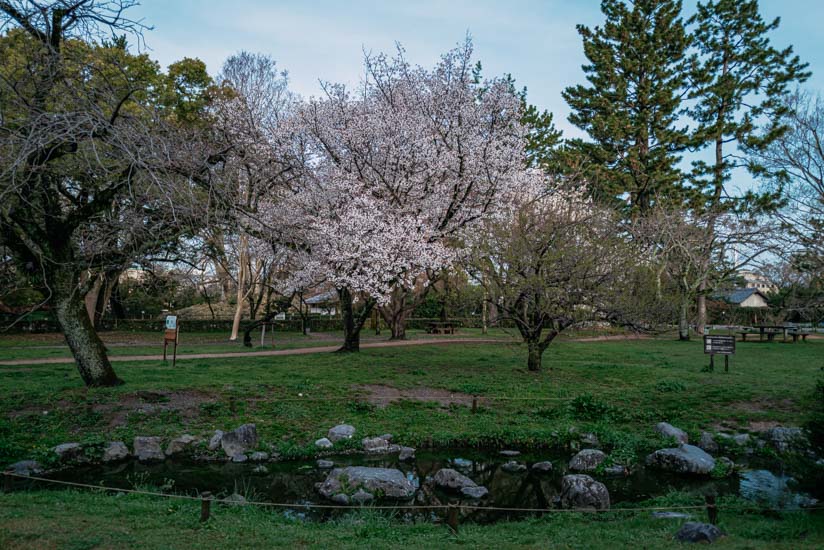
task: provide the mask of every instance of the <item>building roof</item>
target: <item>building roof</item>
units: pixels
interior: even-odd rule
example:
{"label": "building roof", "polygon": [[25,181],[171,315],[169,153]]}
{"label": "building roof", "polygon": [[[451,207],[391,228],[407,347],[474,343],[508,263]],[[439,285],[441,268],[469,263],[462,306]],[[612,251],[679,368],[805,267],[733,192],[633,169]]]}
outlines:
{"label": "building roof", "polygon": [[335,303],[339,301],[339,299],[336,291],[328,291],[316,295],[306,299],[305,302],[310,305],[315,305],[331,303]]}
{"label": "building roof", "polygon": [[731,304],[739,305],[741,304],[754,294],[759,294],[766,302],[767,297],[756,288],[740,288],[738,289],[734,289],[716,294],[715,297],[722,299]]}

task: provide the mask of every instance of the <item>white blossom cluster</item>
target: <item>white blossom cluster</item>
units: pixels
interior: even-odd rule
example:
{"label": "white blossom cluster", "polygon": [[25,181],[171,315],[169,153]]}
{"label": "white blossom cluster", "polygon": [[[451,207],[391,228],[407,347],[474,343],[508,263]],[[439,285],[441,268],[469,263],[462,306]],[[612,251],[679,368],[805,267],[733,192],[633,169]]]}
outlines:
{"label": "white blossom cluster", "polygon": [[445,54],[432,71],[408,65],[401,49],[393,59],[382,55],[366,58],[366,79],[356,94],[339,85],[327,85],[325,97],[301,104],[288,124],[280,125],[294,141],[292,159],[302,158],[301,177],[293,181],[289,193],[275,192],[261,204],[260,215],[278,243],[287,243],[292,272],[284,286],[297,289],[321,278],[336,287],[368,295],[383,304],[397,285],[409,289],[422,273],[450,266],[463,246],[464,238],[515,193],[524,180],[524,129],[520,122],[520,102],[505,79],[477,82],[471,66],[472,47],[469,42]]}

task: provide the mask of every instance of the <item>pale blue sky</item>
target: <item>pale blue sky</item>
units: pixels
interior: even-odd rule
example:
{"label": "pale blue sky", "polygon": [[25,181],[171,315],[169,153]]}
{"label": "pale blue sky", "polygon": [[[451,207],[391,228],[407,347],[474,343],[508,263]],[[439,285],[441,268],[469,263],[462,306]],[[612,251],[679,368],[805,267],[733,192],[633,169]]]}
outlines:
{"label": "pale blue sky", "polygon": [[[186,56],[202,58],[214,75],[226,57],[240,50],[269,53],[290,75],[292,89],[305,96],[319,94],[318,79],[356,84],[362,73],[363,50],[391,51],[396,41],[403,44],[411,61],[430,67],[442,53],[463,39],[467,31],[473,36],[477,59],[482,61],[487,75],[513,74],[519,86],[528,86],[530,102],[554,112],[559,126],[568,136],[577,135],[566,120],[568,109],[560,94],[564,87],[582,81],[583,46],[574,26],[579,22],[591,26],[602,23],[599,0],[423,0],[419,1],[243,0],[144,0],[132,13],[156,28],[145,36],[151,55],[165,65]],[[791,43],[814,72],[806,87],[824,92],[824,39],[820,33],[824,14],[824,0],[761,0],[761,10],[765,18],[782,17],[782,26],[773,36],[773,43],[780,48]],[[687,11],[691,11],[695,0],[684,0]]]}

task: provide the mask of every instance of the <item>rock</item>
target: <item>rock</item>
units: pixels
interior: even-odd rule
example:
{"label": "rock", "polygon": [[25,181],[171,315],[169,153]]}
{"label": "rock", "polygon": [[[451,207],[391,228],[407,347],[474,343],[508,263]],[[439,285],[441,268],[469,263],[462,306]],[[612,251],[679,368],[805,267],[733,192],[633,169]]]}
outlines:
{"label": "rock", "polygon": [[735,443],[740,446],[747,446],[750,442],[751,436],[748,434],[735,434],[732,438]]}
{"label": "rock", "polygon": [[325,449],[333,447],[333,443],[329,439],[324,437],[315,441],[315,446],[320,448]]}
{"label": "rock", "polygon": [[508,457],[516,457],[522,454],[518,451],[512,450],[503,450],[499,452],[500,455]]}
{"label": "rock", "polygon": [[507,462],[501,466],[502,470],[509,473],[517,473],[525,471],[527,469],[526,465],[520,463],[516,461],[512,460]]}
{"label": "rock", "polygon": [[234,463],[243,463],[247,462],[249,457],[245,454],[241,453],[237,453],[239,454],[236,454],[231,457],[231,461]]}
{"label": "rock", "polygon": [[218,449],[221,445],[221,441],[225,433],[221,430],[216,430],[214,434],[210,439],[207,447],[209,451],[214,451]]}
{"label": "rock", "polygon": [[473,480],[453,469],[448,468],[444,468],[437,471],[432,479],[435,484],[436,485],[442,488],[453,490],[461,490],[466,487],[476,487],[477,485]]}
{"label": "rock", "polygon": [[562,508],[571,509],[588,509],[605,510],[610,508],[610,500],[609,493],[605,485],[584,474],[565,475],[561,482],[560,504]]}
{"label": "rock", "polygon": [[264,474],[268,474],[269,472],[268,468],[264,465],[263,464],[259,464],[253,469],[253,473]]}
{"label": "rock", "polygon": [[129,451],[124,442],[118,441],[108,442],[102,457],[102,462],[113,462],[126,459],[129,455]]}
{"label": "rock", "polygon": [[375,437],[373,438],[363,438],[362,443],[363,447],[366,452],[375,453],[379,453],[388,451],[389,445],[389,441],[380,437]]}
{"label": "rock", "polygon": [[341,424],[333,427],[328,432],[327,437],[330,441],[334,443],[340,440],[345,439],[350,439],[355,435],[356,430],[353,426],[345,424]]}
{"label": "rock", "polygon": [[343,493],[337,493],[330,498],[333,502],[337,504],[348,505],[350,502],[349,496]]}
{"label": "rock", "polygon": [[675,536],[676,540],[683,542],[690,542],[694,543],[703,542],[711,543],[723,536],[723,532],[715,526],[711,524],[695,522],[688,522],[683,524]]}
{"label": "rock", "polygon": [[336,468],[331,471],[324,482],[318,488],[319,492],[327,498],[331,498],[340,493],[361,489],[372,494],[379,494],[387,498],[405,500],[413,497],[415,493],[415,486],[406,477],[404,473],[396,469],[352,466],[343,468]]}
{"label": "rock", "polygon": [[722,464],[723,464],[731,473],[733,469],[734,471],[735,465],[734,461],[729,458],[725,456],[722,456],[715,460],[718,462]]}
{"label": "rock", "polygon": [[689,519],[693,517],[689,514],[681,512],[657,511],[656,512],[652,512],[651,517],[658,519]]}
{"label": "rock", "polygon": [[244,505],[247,503],[247,499],[243,496],[237,493],[234,493],[223,499],[224,503],[232,505]]}
{"label": "rock", "polygon": [[629,475],[628,469],[624,465],[616,464],[612,465],[604,468],[604,474],[610,476],[615,477],[619,477]]}
{"label": "rock", "polygon": [[676,473],[706,475],[710,473],[715,467],[715,461],[712,456],[695,446],[685,444],[676,448],[660,449],[647,456],[646,461],[646,465],[660,469]]}
{"label": "rock", "polygon": [[171,440],[167,446],[165,453],[168,457],[185,451],[191,445],[196,442],[196,438],[187,434],[185,434],[177,438]]}
{"label": "rock", "polygon": [[593,433],[586,433],[581,436],[581,442],[586,445],[590,448],[596,448],[600,446],[600,442],[597,436]]}
{"label": "rock", "polygon": [[269,460],[269,454],[265,452],[254,452],[249,455],[249,460],[253,462],[261,462]]}
{"label": "rock", "polygon": [[248,451],[254,449],[258,443],[258,437],[255,424],[243,424],[234,430],[225,433],[221,439],[221,446],[227,456],[232,457],[239,454],[244,454]]}
{"label": "rock", "polygon": [[6,471],[19,475],[26,476],[35,476],[43,474],[44,470],[38,462],[33,460],[23,460],[10,465],[6,469]]}
{"label": "rock", "polygon": [[392,441],[394,436],[392,434],[388,433],[387,433],[379,436],[378,437],[387,441],[387,442],[391,442]]}
{"label": "rock", "polygon": [[350,502],[355,504],[362,505],[366,504],[374,500],[374,495],[359,488],[350,498]]}
{"label": "rock", "polygon": [[534,472],[543,473],[548,473],[553,470],[553,466],[552,462],[548,461],[538,462],[533,464],[531,468]]}
{"label": "rock", "polygon": [[705,431],[701,433],[699,442],[697,446],[708,453],[713,453],[719,451],[719,446],[711,433]]}
{"label": "rock", "polygon": [[321,469],[330,469],[334,467],[334,462],[329,460],[320,459],[316,461],[316,466]]}
{"label": "rock", "polygon": [[134,452],[140,462],[157,461],[161,461],[165,459],[165,455],[161,447],[161,437],[148,437],[138,436],[134,438],[133,444]]}
{"label": "rock", "polygon": [[606,454],[600,450],[594,449],[584,449],[577,453],[570,461],[568,466],[570,470],[576,471],[589,472],[596,470],[601,463],[603,463],[606,458]]}
{"label": "rock", "polygon": [[489,492],[487,488],[482,486],[474,486],[470,487],[463,487],[460,492],[465,496],[469,498],[476,499],[480,499],[486,496]]}
{"label": "rock", "polygon": [[782,427],[773,427],[764,433],[763,438],[774,448],[778,451],[783,453],[803,445],[805,438],[802,428]]}
{"label": "rock", "polygon": [[85,460],[85,458],[82,447],[79,443],[71,442],[69,443],[64,443],[56,446],[51,450],[58,456],[58,461],[62,463],[71,462],[75,462]]}
{"label": "rock", "polygon": [[407,461],[415,459],[415,448],[409,447],[401,447],[398,458],[401,461]]}
{"label": "rock", "polygon": [[655,427],[656,432],[665,437],[671,437],[684,444],[688,443],[688,435],[684,431],[677,428],[666,422],[660,422]]}

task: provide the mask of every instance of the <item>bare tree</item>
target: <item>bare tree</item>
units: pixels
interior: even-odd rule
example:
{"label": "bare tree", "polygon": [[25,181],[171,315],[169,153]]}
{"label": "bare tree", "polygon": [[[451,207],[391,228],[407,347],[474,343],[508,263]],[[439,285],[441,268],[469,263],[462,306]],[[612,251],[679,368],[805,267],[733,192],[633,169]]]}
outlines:
{"label": "bare tree", "polygon": [[129,55],[123,38],[97,44],[96,40],[122,31],[138,36],[143,26],[123,14],[134,2],[127,0],[86,0],[41,2],[0,0],[0,25],[7,33],[0,40],[0,106],[0,239],[22,271],[37,280],[45,290],[85,383],[93,387],[120,384],[86,310],[84,299],[102,273],[125,268],[136,259],[166,247],[206,219],[203,196],[192,180],[208,181],[204,148],[194,146],[195,138],[181,135],[183,126],[171,123],[172,109],[162,109],[152,90],[158,88],[156,65],[145,56]]}
{"label": "bare tree", "polygon": [[585,321],[604,318],[626,267],[627,256],[612,213],[586,200],[580,190],[550,187],[539,177],[535,177],[515,195],[508,214],[486,224],[476,241],[467,269],[488,292],[488,299],[497,306],[502,319],[508,319],[515,324],[528,348],[528,370],[540,371],[544,351],[558,334],[572,326]]}

